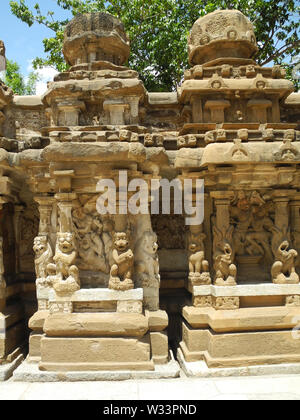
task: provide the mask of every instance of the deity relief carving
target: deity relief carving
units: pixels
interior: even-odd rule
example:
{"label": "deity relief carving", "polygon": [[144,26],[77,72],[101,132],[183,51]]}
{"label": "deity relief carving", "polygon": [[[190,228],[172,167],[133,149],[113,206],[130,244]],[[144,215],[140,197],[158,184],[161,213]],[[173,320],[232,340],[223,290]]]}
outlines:
{"label": "deity relief carving", "polygon": [[137,276],[138,281],[142,287],[159,287],[160,281],[158,252],[157,235],[152,231],[146,231],[141,238],[137,243],[135,249],[135,269]]}
{"label": "deity relief carving", "polygon": [[234,240],[234,247],[238,256],[259,256],[264,257],[267,261],[271,262],[273,258],[271,247],[271,241],[272,233],[275,228],[274,223],[270,215],[273,210],[273,205],[268,196],[263,197],[256,191],[248,193],[240,190],[237,194],[230,211],[232,223],[235,227],[233,236]]}
{"label": "deity relief carving", "polygon": [[78,268],[75,263],[77,257],[77,253],[74,241],[74,237],[73,233],[65,232],[67,233],[58,233],[57,235],[56,252],[54,258],[54,264],[49,264],[47,268],[48,272],[52,273],[56,272],[56,277],[57,279],[54,285],[54,289],[58,295],[62,295],[71,294],[80,289],[80,285],[79,272]]}
{"label": "deity relief carving", "polygon": [[34,238],[34,244],[33,249],[35,253],[35,270],[37,279],[45,279],[47,276],[47,267],[53,260],[53,252],[50,244],[46,235],[42,235]]}
{"label": "deity relief carving", "polygon": [[286,130],[284,134],[283,143],[280,148],[279,152],[275,153],[275,159],[278,160],[294,161],[298,156],[298,151],[296,147],[294,146],[292,142],[294,141],[295,137],[295,130]]}
{"label": "deity relief carving", "polygon": [[77,208],[73,210],[72,215],[75,235],[77,242],[78,251],[77,264],[80,270],[97,271],[108,274],[111,260],[112,246],[112,239],[113,223],[106,220],[103,221],[95,209],[91,210],[88,202],[86,205]]}
{"label": "deity relief carving", "polygon": [[234,263],[234,257],[235,255],[232,246],[232,238],[234,227],[231,225],[226,232],[224,229],[223,231],[219,230],[215,225],[213,229],[214,235],[214,243],[213,247],[214,251],[214,259],[215,281],[215,285],[220,286],[231,286],[236,285],[237,269],[236,265]]}
{"label": "deity relief carving", "polygon": [[133,275],[134,261],[134,255],[132,250],[130,249],[128,237],[127,233],[122,232],[120,233],[115,233],[114,240],[114,247],[112,256],[113,256],[114,263],[111,268],[110,272],[109,287],[110,289],[126,291],[124,290],[130,290],[134,288],[134,283],[132,279]]}
{"label": "deity relief carving", "polygon": [[189,258],[189,280],[192,285],[211,284],[211,279],[209,271],[209,264],[205,257],[205,252],[204,241],[206,237],[205,233],[200,232],[201,228],[191,231],[189,237],[189,247],[188,245],[190,255]]}
{"label": "deity relief carving", "polygon": [[273,236],[272,243],[272,247],[275,259],[275,261],[272,267],[271,272],[273,283],[278,284],[295,284],[299,283],[299,277],[296,271],[295,267],[296,263],[296,259],[298,255],[297,251],[293,249],[289,249],[290,245],[289,236],[287,231],[284,232],[278,229],[276,229]]}
{"label": "deity relief carving", "polygon": [[248,152],[246,148],[242,145],[242,139],[238,138],[240,139],[234,139],[234,145],[231,150],[230,153],[231,156],[233,160],[242,161],[248,160],[249,158]]}
{"label": "deity relief carving", "polygon": [[215,297],[217,298],[213,298],[213,305],[216,310],[234,310],[239,309],[239,306],[240,302],[239,297]]}

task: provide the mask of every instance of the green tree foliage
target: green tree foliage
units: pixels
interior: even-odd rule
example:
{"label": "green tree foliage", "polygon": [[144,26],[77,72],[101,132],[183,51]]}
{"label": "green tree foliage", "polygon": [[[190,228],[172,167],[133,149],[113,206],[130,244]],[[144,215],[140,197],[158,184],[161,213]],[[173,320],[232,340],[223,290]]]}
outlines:
{"label": "green tree foliage", "polygon": [[[254,24],[259,47],[259,51],[256,58],[259,64],[264,65],[271,63],[283,65],[287,68],[289,77],[293,77],[292,69],[300,60],[300,48],[299,31],[300,25],[299,12],[300,8],[298,0],[218,0],[212,1],[200,0],[56,0],[57,4],[74,16],[80,13],[102,11],[109,12],[122,20],[131,40],[131,56],[128,64],[134,69],[138,71],[148,90],[157,91],[174,90],[182,79],[184,69],[188,67],[187,44],[187,38],[193,24],[199,17],[218,9],[238,9],[246,15]],[[53,31],[53,37],[44,39],[44,48],[47,55],[46,59],[37,58],[34,62],[34,66],[53,65],[61,72],[66,69],[62,54],[63,30],[68,21],[55,19],[54,13],[50,11],[43,14],[38,3],[31,10],[26,4],[26,0],[10,1],[12,13],[24,22],[31,26],[36,22],[45,26]]]}
{"label": "green tree foliage", "polygon": [[20,71],[20,66],[15,62],[7,59],[6,68],[6,74],[4,79],[4,83],[8,86],[11,87],[15,94],[20,95],[34,95],[36,92],[36,84],[40,77],[35,72],[31,72],[28,76],[27,80],[25,80]]}

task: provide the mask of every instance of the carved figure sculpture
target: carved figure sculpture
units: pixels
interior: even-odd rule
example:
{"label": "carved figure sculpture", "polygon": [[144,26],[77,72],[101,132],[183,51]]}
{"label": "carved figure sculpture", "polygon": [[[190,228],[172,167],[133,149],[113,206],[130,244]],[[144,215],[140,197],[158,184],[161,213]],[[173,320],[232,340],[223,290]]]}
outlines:
{"label": "carved figure sculpture", "polygon": [[234,228],[233,226],[230,226],[225,235],[216,227],[214,225],[214,256],[215,264],[214,262],[215,276],[215,285],[220,286],[229,286],[236,285],[237,269],[236,265],[233,263],[234,259],[234,253],[231,245],[230,245]]}
{"label": "carved figure sculpture", "polygon": [[74,230],[78,241],[78,252],[79,256],[78,263],[78,267],[83,270],[96,270],[108,274],[109,272],[109,266],[106,260],[104,245],[102,238],[103,230],[103,225],[98,215],[90,214],[87,209],[80,207],[73,211]]}
{"label": "carved figure sculpture", "polygon": [[276,231],[278,232],[274,233],[273,242],[272,246],[275,258],[275,261],[272,267],[271,271],[273,283],[278,284],[295,284],[299,283],[299,277],[295,270],[296,259],[298,255],[297,251],[293,249],[289,249],[290,244],[288,240],[282,240],[283,236],[281,231]]}
{"label": "carved figure sculpture", "polygon": [[203,242],[206,236],[204,233],[200,233],[197,235],[191,234],[189,246],[190,257],[189,258],[189,281],[193,284],[191,285],[211,284],[211,279],[209,271],[209,264],[207,260],[205,260],[204,242]]}
{"label": "carved figure sculpture", "polygon": [[55,265],[49,264],[47,268],[48,271],[53,272],[55,268],[58,281],[55,283],[54,288],[57,294],[69,294],[74,292],[80,289],[80,285],[79,272],[78,267],[74,265],[77,257],[77,253],[74,242],[74,235],[71,233],[58,233],[57,237],[56,252],[54,258]]}
{"label": "carved figure sculpture", "polygon": [[115,233],[114,240],[114,246],[113,255],[114,263],[111,269],[110,273],[109,288],[116,290],[130,290],[134,288],[134,284],[132,278],[134,262],[134,256],[133,252],[130,248],[127,234],[122,232],[123,233]]}
{"label": "carved figure sculpture", "polygon": [[158,251],[157,236],[153,231],[146,231],[141,238],[137,243],[135,250],[135,259],[136,263],[135,266],[138,278],[140,279],[141,285],[143,287],[156,286],[160,284],[159,264],[159,260],[157,252]]}
{"label": "carved figure sculpture", "polygon": [[35,253],[35,267],[36,275],[37,279],[45,279],[47,276],[47,266],[52,262],[53,256],[53,252],[50,244],[46,235],[42,235],[44,236],[39,236],[34,239],[34,244],[33,249]]}

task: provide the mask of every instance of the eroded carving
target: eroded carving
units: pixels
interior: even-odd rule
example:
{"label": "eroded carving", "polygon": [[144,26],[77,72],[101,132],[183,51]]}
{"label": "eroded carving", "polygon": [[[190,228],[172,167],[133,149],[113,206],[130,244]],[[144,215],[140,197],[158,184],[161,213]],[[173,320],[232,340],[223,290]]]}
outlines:
{"label": "eroded carving", "polygon": [[189,250],[190,254],[189,259],[189,280],[192,285],[211,284],[211,279],[209,271],[209,264],[205,257],[205,249],[204,242],[206,235],[201,232],[201,228],[192,228],[189,237]]}
{"label": "eroded carving", "polygon": [[45,279],[47,276],[47,269],[48,265],[52,262],[53,258],[53,252],[50,244],[48,239],[46,235],[42,236],[39,236],[34,239],[34,244],[33,249],[35,253],[35,270],[37,279]]}
{"label": "eroded carving", "polygon": [[48,265],[48,270],[53,273],[56,272],[57,280],[54,285],[54,288],[57,294],[60,295],[71,294],[80,289],[80,285],[79,272],[78,268],[75,263],[77,257],[77,253],[74,241],[74,237],[73,233],[66,232],[68,233],[58,233],[57,236],[56,252],[54,258],[54,264]]}
{"label": "eroded carving", "polygon": [[143,287],[159,287],[160,282],[159,265],[158,250],[157,237],[155,233],[151,231],[146,231],[141,238],[137,243],[135,249],[135,269],[137,276],[139,284]]}
{"label": "eroded carving", "polygon": [[234,252],[232,246],[232,238],[234,227],[230,226],[227,231],[223,231],[219,230],[216,226],[213,227],[214,235],[214,259],[215,281],[215,285],[220,286],[231,286],[236,285],[237,269],[236,265],[234,263]]}
{"label": "eroded carving", "polygon": [[275,261],[272,267],[271,271],[273,283],[278,284],[295,284],[299,283],[299,277],[296,272],[295,265],[296,259],[298,255],[297,251],[293,249],[289,249],[290,245],[289,236],[287,232],[280,231],[279,229],[276,229],[273,235],[272,243],[272,247],[275,259]]}
{"label": "eroded carving", "polygon": [[114,240],[114,244],[113,257],[114,263],[110,271],[109,288],[116,290],[129,290],[134,288],[134,283],[132,279],[133,274],[134,260],[134,255],[132,251],[129,246],[129,242],[127,233],[122,232],[118,233],[115,233]]}

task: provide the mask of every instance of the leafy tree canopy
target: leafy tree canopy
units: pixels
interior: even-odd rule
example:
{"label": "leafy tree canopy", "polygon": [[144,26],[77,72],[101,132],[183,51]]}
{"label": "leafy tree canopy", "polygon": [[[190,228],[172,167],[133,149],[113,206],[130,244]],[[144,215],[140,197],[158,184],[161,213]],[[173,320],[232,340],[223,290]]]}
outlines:
{"label": "leafy tree canopy", "polygon": [[36,92],[36,84],[39,79],[38,73],[32,72],[28,75],[27,81],[23,76],[20,71],[20,66],[15,62],[7,59],[6,66],[6,72],[4,82],[7,86],[11,87],[15,94],[20,95],[34,95]]}
{"label": "leafy tree canopy", "polygon": [[[128,64],[139,73],[149,91],[163,91],[174,90],[182,79],[184,69],[188,67],[187,38],[193,24],[199,17],[218,9],[238,9],[248,17],[254,25],[258,43],[259,51],[256,58],[259,64],[264,65],[271,63],[283,65],[287,70],[288,75],[291,79],[296,76],[293,70],[300,62],[300,43],[299,32],[300,24],[299,13],[300,9],[298,0],[137,0],[55,0],[59,6],[75,15],[88,12],[107,11],[122,20],[131,40],[131,55]],[[38,58],[33,62],[35,67],[50,65],[55,67],[60,71],[64,71],[66,67],[62,54],[62,45],[64,28],[68,21],[64,20],[56,20],[53,12],[49,11],[44,15],[38,3],[31,10],[26,4],[26,0],[10,1],[12,13],[24,22],[31,26],[36,22],[45,26],[53,31],[53,37],[43,40],[45,51],[47,55],[46,59]]]}

